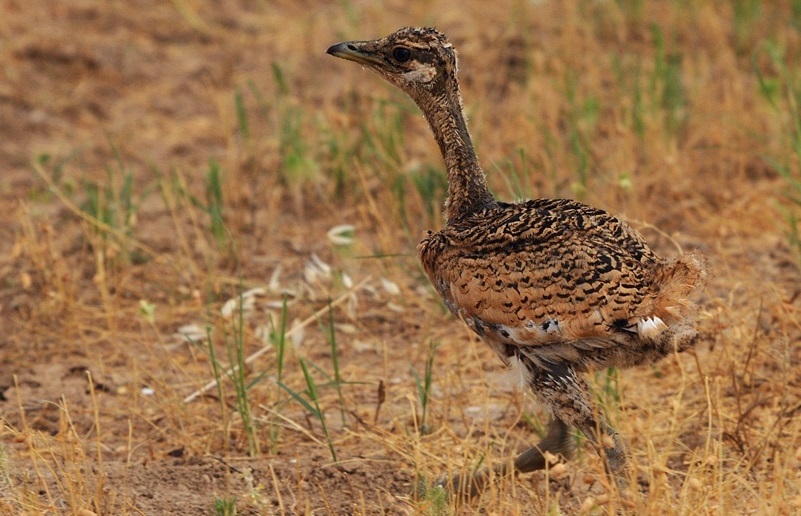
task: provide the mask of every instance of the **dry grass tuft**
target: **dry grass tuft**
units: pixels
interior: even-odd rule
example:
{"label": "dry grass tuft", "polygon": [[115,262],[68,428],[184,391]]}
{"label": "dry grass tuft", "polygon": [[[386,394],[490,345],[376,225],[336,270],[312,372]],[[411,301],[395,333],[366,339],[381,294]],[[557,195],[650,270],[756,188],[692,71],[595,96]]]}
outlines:
{"label": "dry grass tuft", "polygon": [[[428,3],[401,4],[153,2],[138,6],[78,0],[67,3],[3,2],[0,119],[7,136],[0,143],[0,512],[23,514],[377,513],[790,514],[801,511],[801,386],[796,373],[801,356],[801,306],[798,244],[801,141],[798,107],[801,17],[794,2],[469,2],[457,10]],[[481,159],[499,198],[567,195],[634,220],[660,252],[699,248],[716,272],[703,300],[702,338],[696,350],[645,369],[600,373],[592,379],[602,406],[633,447],[630,492],[618,493],[581,435],[577,459],[533,475],[496,479],[474,500],[453,500],[430,486],[444,472],[465,472],[508,459],[535,440],[546,416],[527,396],[508,387],[499,363],[438,302],[416,263],[414,247],[422,232],[440,226],[445,186],[438,152],[416,107],[380,80],[327,57],[323,50],[337,40],[381,36],[405,24],[433,24],[450,35],[460,53],[465,101]],[[225,371],[237,361],[237,345],[245,357],[258,353],[240,372],[238,393]]]}

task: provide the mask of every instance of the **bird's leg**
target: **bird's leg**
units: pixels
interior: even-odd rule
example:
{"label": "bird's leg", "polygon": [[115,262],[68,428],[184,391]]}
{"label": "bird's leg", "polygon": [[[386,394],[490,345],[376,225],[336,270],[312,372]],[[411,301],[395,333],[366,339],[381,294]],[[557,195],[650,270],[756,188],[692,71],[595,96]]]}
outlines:
{"label": "bird's leg", "polygon": [[538,470],[545,469],[547,464],[546,452],[555,455],[560,455],[567,459],[571,458],[573,451],[573,447],[570,439],[569,426],[557,418],[552,418],[548,426],[548,433],[539,443],[519,455],[514,462],[514,469],[519,472],[526,473]]}
{"label": "bird's leg", "polygon": [[[508,463],[499,464],[493,468],[496,475],[504,476],[513,472],[527,473],[538,470],[545,469],[548,464],[546,454],[560,455],[566,458],[570,457],[573,452],[568,425],[557,419],[552,418],[548,426],[548,433],[539,443],[522,453],[515,459],[513,468],[510,468]],[[438,480],[437,485],[447,488],[450,492],[470,497],[475,496],[486,488],[490,478],[488,468],[482,468],[474,473],[464,475],[460,474]]]}
{"label": "bird's leg", "polygon": [[[580,429],[604,459],[607,469],[621,487],[625,486],[626,467],[629,454],[628,443],[608,423],[603,415],[599,414],[592,400],[588,386],[571,367],[563,364],[556,364],[547,369],[528,364],[531,375],[531,387],[536,395],[548,405],[553,415],[547,434],[540,443],[519,455],[514,462],[514,468],[509,468],[508,464],[493,467],[494,474],[502,476],[515,472],[525,473],[546,468],[547,462],[546,453],[570,457],[573,451],[569,433],[570,426]],[[475,472],[440,478],[436,484],[460,496],[472,497],[483,491],[489,482],[490,472],[488,468],[482,468]]]}
{"label": "bird's leg", "polygon": [[448,476],[447,474],[443,475],[435,482],[435,486],[442,488],[448,492],[465,499],[473,497],[484,491],[489,483],[490,477],[490,473],[488,467],[483,467],[473,473],[459,474]]}
{"label": "bird's leg", "polygon": [[547,403],[554,417],[567,425],[580,429],[605,460],[607,469],[621,486],[625,485],[626,468],[629,452],[628,442],[609,425],[604,416],[598,412],[593,402],[587,385],[570,366],[556,365],[548,369],[537,369],[533,371],[531,382],[533,391]]}

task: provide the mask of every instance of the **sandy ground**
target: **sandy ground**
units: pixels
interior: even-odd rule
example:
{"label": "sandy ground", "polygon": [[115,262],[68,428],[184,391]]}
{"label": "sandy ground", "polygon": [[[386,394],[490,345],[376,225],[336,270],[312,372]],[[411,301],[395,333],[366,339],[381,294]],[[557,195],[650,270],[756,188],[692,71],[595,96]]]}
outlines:
{"label": "sandy ground", "polygon": [[[346,6],[309,3],[111,1],[32,2],[1,0],[0,21],[0,416],[3,422],[0,473],[0,511],[11,513],[210,514],[217,500],[236,498],[239,513],[412,513],[437,507],[414,492],[419,479],[483,460],[502,460],[535,439],[524,418],[532,406],[502,382],[503,372],[487,350],[441,309],[417,267],[413,249],[417,236],[440,223],[417,203],[412,221],[392,220],[379,192],[390,186],[361,163],[347,185],[312,180],[336,168],[334,159],[311,168],[309,184],[298,186],[273,179],[272,171],[285,166],[278,111],[308,113],[298,136],[316,148],[361,137],[358,124],[377,116],[367,108],[374,94],[394,99],[374,78],[324,56],[326,46],[341,39],[374,36],[397,25],[391,14],[409,24],[426,17],[424,5],[350,6],[377,28],[363,31]],[[798,509],[800,384],[796,372],[801,337],[798,263],[785,238],[779,207],[783,182],[761,156],[752,134],[773,136],[763,108],[737,88],[756,88],[754,79],[726,82],[741,61],[726,62],[728,34],[710,10],[678,39],[690,49],[695,28],[709,62],[705,71],[722,84],[708,96],[723,100],[691,106],[699,115],[681,137],[679,150],[647,141],[642,156],[614,150],[624,129],[603,126],[593,158],[601,163],[677,174],[641,180],[635,192],[590,192],[590,200],[660,228],[641,227],[660,252],[671,253],[676,243],[708,254],[716,275],[702,301],[701,340],[696,355],[672,358],[653,368],[622,373],[618,422],[633,443],[641,500],[633,511],[695,504],[708,512],[735,510],[755,495],[744,512],[786,514]],[[330,385],[321,396],[340,462],[333,462],[318,421],[275,385],[275,353],[250,367],[270,374],[252,390],[253,413],[261,425],[262,452],[250,457],[230,386],[221,400],[215,387],[189,404],[182,400],[213,377],[208,355],[175,333],[183,325],[211,325],[220,351],[231,326],[216,314],[242,288],[265,287],[247,321],[247,352],[266,345],[259,332],[279,317],[282,294],[291,289],[290,327],[317,313],[324,324],[328,300],[344,299],[334,310],[345,403]],[[519,53],[532,46],[532,66],[546,74],[585,64],[578,52],[564,61],[549,56],[547,43],[583,34],[573,19],[564,26],[551,20],[553,5],[542,8],[528,42],[498,29],[473,38],[452,11],[436,11],[474,71],[463,83],[474,96],[475,131],[493,163],[502,163],[503,141],[530,134],[492,131],[526,106],[502,100],[522,93],[514,82],[521,69]],[[530,477],[509,482],[461,511],[535,514],[559,505],[566,514],[607,495],[601,465],[588,447],[562,478]],[[124,173],[131,172],[137,202],[133,238],[144,246],[110,245],[81,213],[92,183],[120,189]],[[223,192],[232,207],[225,221],[239,243],[234,252],[216,247],[196,202],[170,204],[163,185],[180,183],[202,203],[211,159],[229,173]],[[292,340],[296,345],[285,381],[300,393],[304,388],[295,353],[332,374],[330,345],[314,316]],[[410,136],[402,143],[416,159],[440,163],[419,115],[411,107],[399,124]],[[432,342],[438,342],[429,433],[421,432],[417,384]],[[334,225],[358,220],[362,247],[348,252],[331,245],[327,232]],[[649,31],[633,27],[627,33],[597,36],[617,48],[643,46]],[[743,123],[714,112],[731,101],[757,114]],[[252,116],[250,138],[244,138],[234,102],[238,92]],[[490,57],[502,72],[481,65],[483,40],[501,42]],[[329,130],[347,136],[327,141],[313,135]],[[335,271],[314,268],[313,254]],[[390,262],[360,257],[380,254],[395,257]],[[484,12],[475,6],[468,19],[479,20]],[[555,115],[553,131],[568,131]]]}

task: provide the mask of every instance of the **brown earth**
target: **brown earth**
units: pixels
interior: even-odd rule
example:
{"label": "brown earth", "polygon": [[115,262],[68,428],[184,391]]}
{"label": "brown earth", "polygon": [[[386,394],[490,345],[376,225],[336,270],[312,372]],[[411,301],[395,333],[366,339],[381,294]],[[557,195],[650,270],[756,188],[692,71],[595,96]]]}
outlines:
{"label": "brown earth", "polygon": [[[11,514],[210,514],[221,501],[235,499],[238,513],[437,513],[451,508],[466,513],[615,512],[790,514],[801,506],[801,383],[796,370],[801,358],[801,277],[783,217],[787,187],[771,160],[784,149],[774,113],[759,94],[751,56],[766,73],[779,73],[756,50],[762,33],[782,43],[788,63],[800,55],[799,32],[783,23],[789,7],[767,8],[745,33],[738,32],[731,8],[711,3],[689,10],[661,4],[630,15],[615,3],[585,9],[553,2],[489,6],[476,2],[457,10],[420,3],[121,1],[34,2],[4,0],[0,2],[0,391],[0,511]],[[505,171],[522,167],[518,145],[526,144],[535,174],[524,187],[529,194],[574,196],[628,217],[664,255],[679,246],[699,249],[710,258],[716,276],[702,299],[701,341],[695,354],[674,357],[650,368],[596,375],[594,383],[610,416],[633,444],[636,483],[629,498],[618,497],[589,446],[561,471],[498,480],[485,495],[469,502],[443,501],[420,488],[443,473],[503,460],[532,442],[545,415],[503,382],[504,373],[489,351],[443,310],[417,267],[414,246],[423,231],[438,227],[442,188],[431,205],[403,176],[423,178],[426,168],[442,168],[433,143],[416,108],[372,76],[323,54],[332,42],[381,35],[402,25],[433,23],[453,36],[462,60],[466,102],[481,155],[496,190],[512,197]],[[670,52],[683,57],[684,104],[675,136],[656,112],[646,115],[641,138],[631,128],[634,98],[616,89],[612,55],[625,70],[655,62],[651,23],[662,27]],[[243,318],[245,353],[268,350],[248,366],[248,381],[267,373],[247,394],[261,450],[251,454],[231,381],[211,388],[190,403],[184,400],[214,377],[206,341],[226,364],[238,317],[224,314],[240,291],[258,287]],[[287,352],[281,382],[308,401],[299,358],[309,363],[337,459],[333,461],[321,422],[280,386],[275,331],[287,299]],[[216,238],[209,214],[211,161],[220,165],[226,234]],[[424,423],[417,384],[435,342],[431,397]],[[594,174],[586,186],[575,186],[576,146],[584,146]],[[356,225],[354,245],[333,245],[328,229],[343,223]],[[94,186],[111,217],[101,224],[88,213]],[[135,216],[124,221],[125,175],[131,176]],[[580,106],[565,93],[569,81],[588,100]],[[178,332],[190,324],[197,332],[195,346]],[[329,339],[329,302],[336,354]],[[341,390],[330,382],[340,367]]]}

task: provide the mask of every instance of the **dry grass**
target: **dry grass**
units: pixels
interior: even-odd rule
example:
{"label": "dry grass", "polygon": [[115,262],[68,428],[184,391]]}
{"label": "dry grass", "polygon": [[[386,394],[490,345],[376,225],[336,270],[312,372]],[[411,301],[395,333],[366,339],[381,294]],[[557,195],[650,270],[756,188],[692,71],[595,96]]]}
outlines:
{"label": "dry grass", "polygon": [[[791,514],[801,510],[801,387],[798,376],[801,305],[795,232],[801,148],[797,108],[801,43],[799,2],[470,2],[458,10],[421,3],[168,2],[100,3],[84,0],[60,3],[3,0],[0,24],[0,124],[0,279],[0,512],[97,514],[378,513]],[[533,441],[543,413],[529,398],[506,387],[500,366],[488,350],[442,309],[418,268],[413,247],[423,231],[441,226],[442,164],[423,120],[411,102],[372,75],[323,54],[333,41],[380,36],[404,25],[433,24],[450,35],[460,52],[465,100],[480,155],[498,197],[570,196],[625,216],[664,254],[696,247],[709,257],[716,275],[703,300],[702,339],[695,353],[671,358],[651,368],[597,374],[595,384],[606,411],[632,445],[635,468],[626,497],[609,486],[596,454],[586,445],[576,459],[547,473],[500,479],[478,499],[457,503],[423,487],[442,473],[507,459]],[[238,344],[245,355],[266,350],[242,371],[239,397],[224,372]],[[213,363],[222,382],[187,404],[184,399],[214,377]],[[420,403],[427,358],[435,344],[426,404]],[[252,432],[242,423],[243,406],[252,420]],[[341,223],[356,229],[328,235]]]}

